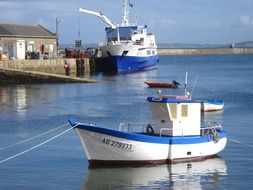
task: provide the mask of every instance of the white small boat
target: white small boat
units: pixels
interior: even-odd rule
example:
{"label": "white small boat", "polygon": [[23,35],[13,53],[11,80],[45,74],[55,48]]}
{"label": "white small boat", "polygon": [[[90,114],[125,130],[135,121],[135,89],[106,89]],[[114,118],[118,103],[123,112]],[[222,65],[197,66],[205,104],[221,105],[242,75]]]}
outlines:
{"label": "white small boat", "polygon": [[186,100],[173,98],[150,97],[146,98],[149,103],[155,125],[147,124],[139,125],[121,124],[118,130],[102,127],[92,124],[79,123],[69,119],[70,124],[74,127],[80,139],[89,162],[90,166],[102,165],[131,164],[164,163],[172,163],[182,161],[203,159],[204,158],[214,156],[225,148],[227,141],[227,134],[219,123],[215,122],[210,123],[206,126],[201,126],[201,103],[193,100]]}
{"label": "white small boat", "polygon": [[223,109],[224,107],[224,100],[217,100],[211,99],[208,99],[200,101],[201,103],[201,110],[205,112],[215,111],[219,111]]}

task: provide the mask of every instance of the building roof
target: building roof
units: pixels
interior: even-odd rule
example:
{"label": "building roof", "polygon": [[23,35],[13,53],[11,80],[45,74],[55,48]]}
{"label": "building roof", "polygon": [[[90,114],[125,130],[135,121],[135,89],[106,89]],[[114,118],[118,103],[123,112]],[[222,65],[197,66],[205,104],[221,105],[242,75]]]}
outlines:
{"label": "building roof", "polygon": [[0,24],[0,37],[27,37],[48,38],[56,38],[56,35],[47,29],[40,25],[27,25],[9,24]]}

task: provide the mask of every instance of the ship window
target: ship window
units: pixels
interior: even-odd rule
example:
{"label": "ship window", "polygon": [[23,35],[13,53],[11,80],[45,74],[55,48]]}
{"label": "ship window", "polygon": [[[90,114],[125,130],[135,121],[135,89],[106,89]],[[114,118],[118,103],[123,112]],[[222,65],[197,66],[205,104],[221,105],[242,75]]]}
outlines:
{"label": "ship window", "polygon": [[188,115],[188,106],[186,105],[182,105],[181,110],[181,116],[183,117],[187,117]]}
{"label": "ship window", "polygon": [[123,41],[129,40],[129,38],[125,37],[120,37],[120,40]]}
{"label": "ship window", "polygon": [[151,51],[149,50],[147,50],[147,55],[151,55]]}

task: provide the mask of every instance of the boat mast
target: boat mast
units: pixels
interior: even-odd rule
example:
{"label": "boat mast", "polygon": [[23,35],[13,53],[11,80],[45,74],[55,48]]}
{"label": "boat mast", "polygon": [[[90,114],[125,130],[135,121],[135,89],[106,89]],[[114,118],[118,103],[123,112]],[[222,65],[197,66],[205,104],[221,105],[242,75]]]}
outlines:
{"label": "boat mast", "polygon": [[131,0],[123,0],[123,15],[122,22],[122,26],[128,26],[129,24],[129,8],[130,2],[129,1]]}

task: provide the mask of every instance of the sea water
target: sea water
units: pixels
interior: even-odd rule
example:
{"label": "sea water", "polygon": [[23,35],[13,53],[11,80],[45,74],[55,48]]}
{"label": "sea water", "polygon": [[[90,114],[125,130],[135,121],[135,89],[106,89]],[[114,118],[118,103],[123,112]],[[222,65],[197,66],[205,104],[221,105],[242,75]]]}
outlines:
{"label": "sea water", "polygon": [[[103,82],[88,84],[47,84],[25,85],[10,85],[0,86],[0,161],[22,152],[51,138],[70,127],[66,126],[47,134],[38,136],[50,130],[66,124],[68,119],[72,118],[82,122],[94,123],[111,128],[118,128],[120,123],[148,123],[152,122],[146,99],[147,96],[156,96],[156,89],[148,88],[143,82],[147,80],[162,81],[178,80],[182,85],[177,89],[162,89],[162,94],[175,94],[182,95],[184,91],[185,73],[188,72],[188,90],[191,94],[193,99],[221,99],[225,101],[224,111],[205,113],[201,115],[204,122],[213,121],[219,121],[228,133],[228,143],[224,151],[218,154],[218,157],[197,162],[192,162],[173,164],[112,168],[97,168],[89,169],[87,159],[77,135],[73,130],[31,151],[0,164],[0,189],[114,189],[252,189],[253,183],[253,144],[252,140],[253,128],[253,55],[181,55],[179,56],[160,56],[160,61],[156,69],[148,71],[129,74],[115,75],[104,74],[100,73],[85,77],[101,80]],[[31,141],[24,141],[31,138]]]}

